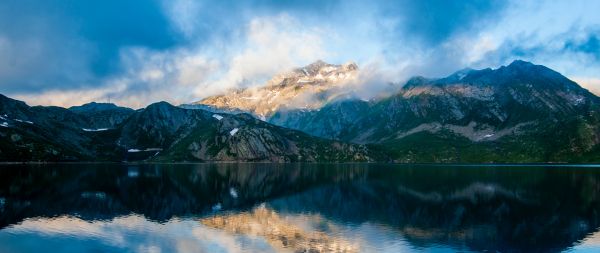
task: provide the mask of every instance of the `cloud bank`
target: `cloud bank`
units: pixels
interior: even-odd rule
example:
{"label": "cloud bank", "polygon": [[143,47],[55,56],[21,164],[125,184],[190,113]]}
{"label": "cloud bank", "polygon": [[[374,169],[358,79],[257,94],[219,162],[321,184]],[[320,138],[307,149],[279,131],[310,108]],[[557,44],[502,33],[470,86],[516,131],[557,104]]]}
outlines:
{"label": "cloud bank", "polygon": [[92,101],[109,101],[137,108],[163,99],[176,104],[190,102],[231,89],[260,85],[277,73],[321,59],[331,63],[355,61],[370,79],[363,85],[379,85],[394,82],[400,83],[414,75],[438,77],[466,67],[478,68],[502,66],[517,58],[548,66],[583,84],[591,90],[599,90],[600,70],[600,17],[594,12],[600,8],[600,2],[592,1],[425,1],[255,1],[135,0],[111,0],[95,2],[68,0],[24,0],[0,2],[0,93],[22,99],[31,104],[74,105]]}

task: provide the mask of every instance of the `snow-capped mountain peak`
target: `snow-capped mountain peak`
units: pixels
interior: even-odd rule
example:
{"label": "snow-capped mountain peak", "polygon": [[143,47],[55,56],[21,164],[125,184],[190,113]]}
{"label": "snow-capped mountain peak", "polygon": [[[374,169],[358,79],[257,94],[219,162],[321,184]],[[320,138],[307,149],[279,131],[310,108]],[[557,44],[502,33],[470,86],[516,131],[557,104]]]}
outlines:
{"label": "snow-capped mountain peak", "polygon": [[262,118],[268,117],[281,108],[301,108],[312,109],[321,107],[322,105],[336,96],[337,92],[332,91],[356,78],[358,74],[358,67],[355,63],[351,62],[339,65],[331,64],[319,60],[306,66],[283,73],[277,75],[267,82],[265,86],[259,87],[253,87],[246,89],[234,91],[227,94],[209,97],[193,104],[205,105],[225,109],[235,108],[252,113]]}

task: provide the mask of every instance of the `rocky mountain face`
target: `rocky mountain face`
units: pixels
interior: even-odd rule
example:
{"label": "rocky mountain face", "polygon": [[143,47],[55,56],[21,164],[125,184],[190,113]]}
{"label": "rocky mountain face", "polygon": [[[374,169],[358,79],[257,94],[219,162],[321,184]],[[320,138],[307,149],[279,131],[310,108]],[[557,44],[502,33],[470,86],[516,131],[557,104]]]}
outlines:
{"label": "rocky mountain face", "polygon": [[100,155],[95,147],[101,147],[105,143],[104,139],[91,135],[86,134],[85,129],[92,127],[89,119],[64,108],[56,107],[46,107],[38,106],[30,107],[23,102],[0,95],[0,160],[7,161],[18,161],[83,160],[90,160]]}
{"label": "rocky mountain face", "polygon": [[315,109],[319,108],[328,102],[333,100],[339,95],[344,93],[343,86],[348,82],[356,78],[358,68],[356,64],[350,63],[339,65],[328,64],[322,61],[317,61],[307,66],[285,73],[278,75],[273,78],[263,87],[235,90],[223,95],[209,97],[202,100],[191,105],[184,105],[184,107],[191,108],[198,105],[200,109],[207,109],[202,106],[209,106],[220,110],[233,111],[239,110],[253,114],[262,119],[268,118],[277,111],[288,108]]}
{"label": "rocky mountain face", "polygon": [[114,104],[108,103],[100,103],[93,102],[79,106],[75,106],[68,108],[69,110],[85,117],[88,119],[90,129],[114,128],[125,120],[134,113],[133,109],[124,107],[120,107]]}
{"label": "rocky mountain face", "polygon": [[317,110],[286,110],[278,111],[267,120],[273,124],[301,130],[312,135],[332,139],[342,139],[352,134],[349,132],[356,123],[366,115],[368,115],[371,108],[371,103],[362,100],[354,99],[349,99],[345,100],[340,100],[332,102]]}
{"label": "rocky mountain face", "polygon": [[[384,159],[383,155],[370,150],[367,146],[327,140],[311,136],[298,131],[275,126],[245,114],[236,115],[216,114],[203,110],[193,110],[176,107],[165,102],[156,103],[137,111],[121,108],[111,105],[90,104],[68,109],[57,107],[29,107],[25,103],[2,96],[0,102],[0,160],[7,161],[117,161],[128,160],[177,161],[269,161],[278,162],[301,161],[313,162],[320,161],[370,161],[376,159]],[[90,122],[103,119],[108,122],[94,124]],[[125,114],[130,115],[123,120]]]}
{"label": "rocky mountain face", "polygon": [[363,145],[349,144],[337,141],[330,141],[308,135],[298,131],[278,127],[259,120],[247,114],[232,115],[224,114],[215,114],[202,110],[193,110],[178,108],[167,103],[163,102],[151,105],[145,109],[136,113],[122,125],[118,144],[132,153],[149,151],[154,155],[159,155],[155,160],[176,161],[266,161],[279,162],[302,161],[368,161],[373,160],[378,156]]}
{"label": "rocky mountain face", "polygon": [[600,135],[600,99],[564,76],[546,67],[522,61],[516,61],[511,64],[497,69],[461,70],[445,78],[435,79],[420,77],[413,77],[396,93],[386,98],[368,101],[353,99],[332,101],[317,109],[280,109],[269,117],[268,121],[274,124],[303,131],[312,135],[356,143],[373,143],[381,145],[399,161],[411,162],[416,161],[446,161],[450,162],[471,161],[524,161],[531,162],[592,160],[599,151]]}

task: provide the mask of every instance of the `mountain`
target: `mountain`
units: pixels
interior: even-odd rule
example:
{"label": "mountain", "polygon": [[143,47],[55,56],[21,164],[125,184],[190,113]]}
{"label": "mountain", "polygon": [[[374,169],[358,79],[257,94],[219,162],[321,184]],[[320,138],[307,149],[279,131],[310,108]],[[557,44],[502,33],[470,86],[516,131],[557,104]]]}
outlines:
{"label": "mountain", "polygon": [[132,108],[120,107],[111,103],[100,103],[93,102],[79,106],[75,106],[68,108],[71,111],[81,115],[85,116],[91,124],[89,126],[93,129],[113,128],[117,126],[134,113],[135,110],[131,109]]}
{"label": "mountain", "polygon": [[155,160],[174,161],[266,161],[279,162],[302,161],[366,161],[373,160],[372,153],[366,146],[326,140],[308,135],[299,131],[278,127],[259,120],[247,114],[232,115],[224,114],[215,114],[202,110],[193,110],[176,107],[164,102],[149,105],[146,109],[137,112],[120,127],[120,136],[117,141],[120,146],[130,150],[150,151],[154,154],[161,154]]}
{"label": "mountain", "polygon": [[[361,119],[370,113],[372,103],[357,99],[344,99],[335,101],[315,110],[301,110],[295,109],[278,111],[269,118],[268,122],[278,125],[300,130],[312,135],[332,139],[342,139],[349,135],[348,131]],[[357,141],[352,138],[347,138],[352,141]]]}
{"label": "mountain", "polygon": [[597,162],[600,155],[600,99],[559,73],[543,66],[521,61],[495,69],[464,69],[444,78],[413,77],[389,96],[364,101],[347,96],[353,90],[345,84],[354,80],[358,70],[355,64],[333,65],[320,61],[275,77],[266,86],[236,91],[226,95],[210,97],[197,104],[176,106],[160,101],[138,111],[99,102],[70,108],[33,106],[0,95],[0,161],[154,161],[167,162],[190,161],[259,161],[282,162],[380,161],[413,162]]}
{"label": "mountain", "polygon": [[357,143],[379,144],[398,161],[411,162],[551,162],[595,161],[600,150],[600,116],[599,111],[600,99],[564,76],[546,67],[522,61],[515,61],[509,65],[494,69],[473,70],[465,69],[444,78],[413,77],[401,89],[389,97],[367,101],[352,99],[331,101],[316,109],[279,109],[266,120],[274,124],[303,131],[311,135]]}
{"label": "mountain", "polygon": [[[268,161],[279,162],[302,161],[310,162],[325,161],[371,161],[375,159],[385,159],[385,156],[364,145],[351,144],[314,137],[298,131],[275,126],[245,114],[236,115],[216,114],[203,110],[193,110],[176,107],[165,102],[160,102],[136,111],[111,105],[88,104],[83,106],[66,109],[59,107],[30,107],[22,102],[0,95],[0,161],[120,161],[124,160],[171,161]],[[91,123],[95,120],[116,119],[122,118],[126,114],[130,115],[120,122]],[[91,128],[105,126],[110,128]]]}
{"label": "mountain", "polygon": [[313,109],[320,108],[326,103],[345,93],[343,85],[356,78],[358,68],[356,64],[350,63],[339,65],[328,64],[322,61],[317,61],[309,65],[278,75],[273,78],[263,87],[235,90],[226,94],[206,98],[191,105],[183,105],[187,108],[198,108],[203,109],[207,106],[227,112],[234,112],[239,110],[250,113],[264,119],[268,118],[277,111],[286,108],[296,108]]}
{"label": "mountain", "polygon": [[[350,140],[356,142],[380,142],[407,134],[411,130],[419,132],[416,128],[431,129],[438,125],[422,125],[430,123],[458,126],[467,126],[469,132],[460,133],[471,140],[479,137],[476,132],[495,135],[491,139],[499,138],[497,131],[536,121],[559,121],[577,114],[584,116],[598,104],[598,98],[565,77],[545,67],[520,61],[516,61],[508,66],[494,70],[490,69],[462,71],[441,79],[432,79],[417,77],[410,79],[399,92],[387,98],[370,103],[356,100],[332,103],[318,110],[293,117],[300,125],[292,125],[296,122],[284,119],[287,113],[298,113],[298,110],[290,112],[283,111],[273,116],[271,122],[290,127],[303,129],[307,126],[320,121],[328,128],[336,128],[335,123],[340,121],[343,126],[337,128],[341,130],[333,133],[336,138]],[[486,132],[474,131],[474,126],[479,126],[479,130],[490,129]],[[354,117],[346,117],[352,112],[361,111]],[[324,119],[336,122],[326,123]]]}
{"label": "mountain", "polygon": [[89,119],[64,108],[58,107],[46,107],[38,106],[30,107],[23,102],[11,99],[0,94],[0,161],[64,161],[93,160],[98,157],[111,157],[104,150],[106,139],[93,135],[88,134],[84,129],[90,126]]}

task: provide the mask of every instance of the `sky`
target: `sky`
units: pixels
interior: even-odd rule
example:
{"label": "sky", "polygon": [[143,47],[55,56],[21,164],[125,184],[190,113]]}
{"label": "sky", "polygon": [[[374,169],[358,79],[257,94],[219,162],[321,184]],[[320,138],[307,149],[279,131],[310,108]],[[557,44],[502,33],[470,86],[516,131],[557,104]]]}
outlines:
{"label": "sky", "polygon": [[275,74],[309,64],[319,59],[335,64],[354,62],[374,79],[364,85],[394,82],[401,83],[412,76],[442,77],[464,68],[498,67],[519,59],[548,66],[600,95],[600,1],[514,0],[510,1],[478,0],[447,1],[441,0],[419,1],[399,0],[395,1],[321,0],[290,1],[286,0],[215,0],[114,0],[92,1],[68,0],[2,0],[0,4],[0,93],[36,105],[73,106],[93,101],[108,102],[138,108],[160,100],[178,104],[191,102],[232,89],[261,85]]}

